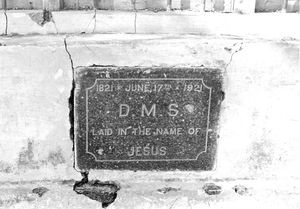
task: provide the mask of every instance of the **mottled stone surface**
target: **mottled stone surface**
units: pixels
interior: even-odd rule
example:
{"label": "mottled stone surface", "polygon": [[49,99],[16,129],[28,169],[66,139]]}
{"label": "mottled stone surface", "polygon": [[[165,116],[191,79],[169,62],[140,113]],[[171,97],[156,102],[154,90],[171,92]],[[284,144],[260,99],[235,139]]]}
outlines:
{"label": "mottled stone surface", "polygon": [[173,68],[103,67],[82,67],[76,69],[75,104],[74,118],[76,167],[81,170],[98,169],[161,170],[211,170],[214,165],[216,151],[220,105],[224,95],[222,91],[222,78],[220,70],[216,69],[196,68]]}

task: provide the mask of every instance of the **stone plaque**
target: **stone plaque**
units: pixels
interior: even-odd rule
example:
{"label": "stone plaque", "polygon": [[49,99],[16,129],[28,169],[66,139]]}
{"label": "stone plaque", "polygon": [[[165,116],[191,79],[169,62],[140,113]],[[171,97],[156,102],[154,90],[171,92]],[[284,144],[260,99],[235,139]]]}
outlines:
{"label": "stone plaque", "polygon": [[222,86],[222,78],[219,70],[215,69],[195,68],[153,68],[101,67],[76,68],[74,110],[75,144],[76,167],[80,170],[99,169],[160,170],[171,170],[175,169],[186,170],[209,170],[213,168],[215,159],[217,138],[217,128],[221,101],[223,97]]}

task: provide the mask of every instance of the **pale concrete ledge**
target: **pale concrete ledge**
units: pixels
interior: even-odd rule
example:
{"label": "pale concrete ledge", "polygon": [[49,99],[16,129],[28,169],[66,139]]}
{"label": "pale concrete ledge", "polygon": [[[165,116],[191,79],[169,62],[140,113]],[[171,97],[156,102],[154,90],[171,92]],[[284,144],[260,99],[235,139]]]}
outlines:
{"label": "pale concrete ledge", "polygon": [[[295,209],[300,207],[300,193],[299,180],[290,181],[258,180],[233,180],[217,181],[213,180],[185,181],[163,181],[133,182],[135,181],[120,182],[121,188],[115,201],[107,208],[112,209],[180,209],[233,208],[238,208],[287,209]],[[83,195],[79,195],[74,192],[72,187],[75,182],[74,180],[67,180],[63,181],[40,181],[17,183],[19,182],[5,183],[0,186],[0,208],[18,208],[22,209],[47,208],[56,209],[60,208],[71,209],[76,208],[80,209],[87,208],[92,209],[101,208],[101,203],[90,199]],[[214,183],[221,187],[221,193],[216,195],[208,195],[203,190],[204,183]],[[32,190],[38,187],[44,187],[48,189],[40,198],[37,194],[33,194]],[[245,190],[235,190],[236,186],[247,189]]]}
{"label": "pale concrete ledge", "polygon": [[[162,12],[157,13],[144,11],[138,12],[135,17],[135,12],[107,11],[99,10],[95,16],[94,11],[68,11],[52,12],[52,18],[53,22],[49,22],[42,26],[33,21],[29,14],[41,12],[42,11],[7,11],[8,19],[8,35],[52,34],[105,33],[113,33],[166,34],[188,34],[211,35],[251,36],[266,38],[286,38],[299,39],[300,35],[300,31],[296,25],[299,19],[299,14],[267,13],[253,14],[243,15],[239,14],[211,13],[200,13],[188,11]],[[3,34],[5,30],[5,16],[0,14],[0,34]]]}

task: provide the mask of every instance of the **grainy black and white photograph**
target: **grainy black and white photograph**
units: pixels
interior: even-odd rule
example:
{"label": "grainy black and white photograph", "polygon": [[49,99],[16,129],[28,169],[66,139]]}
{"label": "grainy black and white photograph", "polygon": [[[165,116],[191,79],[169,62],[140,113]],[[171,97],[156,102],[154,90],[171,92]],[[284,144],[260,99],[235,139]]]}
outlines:
{"label": "grainy black and white photograph", "polygon": [[299,0],[0,0],[0,209],[246,209],[300,209],[300,25]]}

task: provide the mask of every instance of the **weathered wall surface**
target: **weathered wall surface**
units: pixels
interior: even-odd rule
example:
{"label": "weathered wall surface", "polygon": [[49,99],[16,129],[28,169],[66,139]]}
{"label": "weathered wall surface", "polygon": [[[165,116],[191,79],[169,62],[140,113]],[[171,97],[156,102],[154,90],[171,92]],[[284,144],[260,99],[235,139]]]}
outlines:
{"label": "weathered wall surface", "polygon": [[100,9],[104,9],[106,10],[110,9],[108,10],[113,10],[114,7],[113,2],[114,4],[113,0],[101,0],[97,1],[97,2],[95,6]]}
{"label": "weathered wall surface", "polygon": [[[7,9],[42,9],[43,7],[48,8],[52,10],[59,10],[60,6],[61,0],[8,0],[7,3]],[[5,0],[1,0],[2,2]],[[2,8],[1,5],[0,8]]]}
{"label": "weathered wall surface", "polygon": [[241,0],[239,1],[234,1],[234,11],[240,13],[245,13],[243,14],[253,13],[255,9],[255,0]]}
{"label": "weathered wall surface", "polygon": [[[93,9],[95,6],[97,9],[112,10],[133,10],[133,2],[135,2],[137,10],[166,10],[168,0],[42,0],[9,0],[7,3],[7,9],[38,9],[47,8],[53,11],[67,9],[65,10],[73,9],[71,10],[82,9]],[[190,10],[197,11],[217,11],[246,13],[261,12],[270,12],[281,11],[284,7],[284,0],[272,0],[268,1],[260,0],[235,1],[231,0],[211,0],[207,1],[199,0],[174,0],[170,2],[172,9]],[[299,0],[288,0],[286,11],[289,12],[299,12]],[[4,0],[0,0],[0,8],[3,8]]]}
{"label": "weathered wall surface", "polygon": [[[92,12],[73,13],[69,12],[53,13],[56,26],[51,22],[42,27],[33,22],[26,13],[9,12],[9,36],[0,36],[0,47],[0,180],[1,204],[8,208],[6,202],[18,202],[11,208],[97,208],[99,203],[72,192],[73,179],[79,179],[80,175],[73,167],[73,144],[69,137],[70,128],[68,103],[72,80],[71,63],[64,44],[65,39],[75,67],[92,65],[143,66],[200,66],[220,68],[224,75],[224,85],[225,99],[222,104],[217,156],[216,169],[208,172],[193,171],[189,172],[174,171],[170,172],[122,171],[91,171],[90,178],[119,181],[122,187],[114,208],[209,208],[240,208],[240,204],[260,208],[299,208],[299,160],[300,92],[299,31],[292,26],[284,23],[295,19],[294,14],[271,17],[267,15],[210,15],[212,16],[152,14],[145,13],[138,16],[137,29],[138,34],[132,34],[134,30],[134,16],[130,13],[104,13],[97,15],[95,32],[108,34],[80,34],[81,32],[92,33]],[[254,193],[240,199],[232,195],[233,181],[247,184],[244,179],[254,179],[250,186],[254,187]],[[216,179],[223,188],[223,193],[217,197],[204,196],[202,189],[204,179]],[[42,198],[33,202],[31,195],[31,186],[46,186],[51,190]],[[181,188],[169,196],[161,196],[155,191],[164,185]],[[32,33],[45,34],[58,32],[70,35],[32,35]],[[0,29],[2,34],[4,18],[0,16]],[[21,183],[32,181],[43,180],[42,183]],[[275,22],[266,29],[266,22]],[[17,187],[6,182],[18,182]],[[60,180],[60,184],[47,181]]]}
{"label": "weathered wall surface", "polygon": [[255,5],[256,11],[262,11],[269,12],[280,11],[282,8],[284,0],[275,0],[267,1],[261,0],[257,0],[256,3],[256,7]]}
{"label": "weathered wall surface", "polygon": [[94,8],[94,0],[79,0],[81,1],[75,0],[64,0],[63,3],[64,8],[67,9],[90,9]]}
{"label": "weathered wall surface", "polygon": [[[287,9],[285,10],[288,12],[299,12],[299,0],[287,0],[287,3],[283,0],[271,0],[267,1],[261,0],[256,0],[255,11],[258,12],[274,12],[283,10]],[[284,4],[286,3],[286,5]],[[286,8],[284,7],[286,6]]]}
{"label": "weathered wall surface", "polygon": [[[7,1],[7,9],[38,9],[47,8],[53,11],[67,9],[65,10],[88,9],[93,9],[95,6],[97,9],[112,10],[133,10],[133,2],[135,2],[137,10],[166,10],[168,0],[11,0]],[[269,1],[259,0],[236,1],[230,0],[211,0],[207,1],[199,0],[172,0],[170,3],[172,9],[191,10],[198,11],[206,11],[233,12],[233,11],[242,13],[265,12],[271,12],[283,10],[283,0],[273,0]],[[299,12],[299,0],[288,0],[286,12]],[[3,8],[4,0],[0,0],[0,8]]]}
{"label": "weathered wall surface", "polygon": [[[71,37],[67,39],[74,66],[86,66],[94,64],[126,66],[195,66],[218,67],[224,71],[225,79],[225,96],[221,116],[220,137],[218,147],[218,155],[217,168],[212,175],[226,177],[264,177],[277,176],[299,177],[299,172],[296,166],[299,158],[299,135],[297,131],[299,124],[299,93],[299,46],[297,42],[210,38],[191,36],[179,36],[175,37],[155,35],[96,35],[85,37],[81,36]],[[63,44],[63,37],[31,37],[15,39],[11,38],[2,38],[0,51],[1,57],[1,133],[1,175],[12,180],[20,171],[24,172],[20,178],[28,179],[41,178],[58,178],[61,174],[64,178],[73,177],[72,143],[69,137],[68,104],[71,82],[71,70],[70,63]],[[38,173],[34,176],[28,175],[33,171]],[[204,175],[200,172],[194,175]],[[45,169],[48,173],[44,174]]]}
{"label": "weathered wall surface", "polygon": [[136,10],[143,10],[148,8],[147,6],[149,2],[150,1],[144,0],[114,0],[113,3],[113,9],[116,10],[134,10],[134,6]]}

